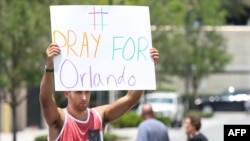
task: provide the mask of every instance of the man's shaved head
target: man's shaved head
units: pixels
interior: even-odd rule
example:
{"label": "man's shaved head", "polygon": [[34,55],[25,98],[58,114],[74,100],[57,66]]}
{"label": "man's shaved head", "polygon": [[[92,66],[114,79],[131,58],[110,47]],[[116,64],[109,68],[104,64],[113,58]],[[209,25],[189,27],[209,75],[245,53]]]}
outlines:
{"label": "man's shaved head", "polygon": [[143,118],[148,117],[153,117],[154,115],[154,113],[151,105],[149,104],[144,104],[142,107],[142,116]]}

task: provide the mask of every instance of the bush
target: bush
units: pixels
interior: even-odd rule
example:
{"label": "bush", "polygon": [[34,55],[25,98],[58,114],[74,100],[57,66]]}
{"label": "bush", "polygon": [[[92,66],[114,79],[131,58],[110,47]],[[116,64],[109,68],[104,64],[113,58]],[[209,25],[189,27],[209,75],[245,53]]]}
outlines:
{"label": "bush", "polygon": [[128,112],[118,119],[112,122],[112,125],[117,128],[130,127],[137,127],[142,120],[142,118],[136,113],[132,111]]}
{"label": "bush", "polygon": [[156,119],[157,119],[164,123],[165,125],[170,126],[171,125],[171,121],[170,118],[166,117],[156,117]]}
{"label": "bush", "polygon": [[[141,123],[143,119],[136,113],[132,111],[125,113],[123,116],[111,123],[114,127],[118,128],[129,127],[136,127]],[[158,116],[155,118],[161,121],[166,125],[171,125],[171,121],[170,118],[166,117],[162,117]]]}
{"label": "bush", "polygon": [[42,136],[37,136],[35,139],[35,141],[47,141],[47,135],[40,135]]}
{"label": "bush", "polygon": [[126,139],[126,137],[121,137],[113,134],[107,133],[105,133],[104,136],[104,141],[118,141],[119,140]]}
{"label": "bush", "polygon": [[202,111],[198,110],[190,110],[185,114],[187,115],[191,115],[198,116],[202,118],[208,118],[213,116],[213,113],[203,113]]}

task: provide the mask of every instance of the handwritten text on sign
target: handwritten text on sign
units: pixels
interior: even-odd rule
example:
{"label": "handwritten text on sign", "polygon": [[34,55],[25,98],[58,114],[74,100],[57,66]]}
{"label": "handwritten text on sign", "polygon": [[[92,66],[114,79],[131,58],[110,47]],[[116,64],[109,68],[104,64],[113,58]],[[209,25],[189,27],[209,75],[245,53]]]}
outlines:
{"label": "handwritten text on sign", "polygon": [[155,73],[153,60],[150,56],[150,49],[152,46],[151,37],[150,20],[148,7],[140,6],[86,6],[75,5],[71,6],[50,6],[51,22],[52,40],[60,46],[61,50],[61,55],[54,58],[55,78],[55,89],[59,91],[66,90],[117,90],[140,89],[155,89]]}

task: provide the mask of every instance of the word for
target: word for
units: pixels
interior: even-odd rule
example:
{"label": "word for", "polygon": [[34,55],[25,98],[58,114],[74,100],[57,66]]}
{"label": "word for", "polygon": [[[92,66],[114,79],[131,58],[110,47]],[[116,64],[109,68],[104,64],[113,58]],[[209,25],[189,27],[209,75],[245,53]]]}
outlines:
{"label": "word for", "polygon": [[[134,75],[127,76],[125,65],[120,75],[117,76],[113,74],[105,75],[104,77],[102,74],[93,71],[91,66],[90,65],[87,72],[79,72],[83,70],[78,70],[76,66],[71,60],[67,59],[65,59],[62,64],[60,68],[60,73],[59,75],[61,84],[67,89],[74,88],[80,83],[81,87],[84,88],[85,88],[87,84],[90,88],[94,87],[103,86],[115,85],[117,87],[122,84],[123,85],[134,86],[136,83],[136,79]],[[65,80],[64,78],[64,76],[68,74],[63,73],[63,70],[67,70],[65,69],[70,69],[71,70],[73,69],[75,74],[71,74],[71,78],[73,78],[73,79],[70,85],[68,82],[70,80]]]}
{"label": "word for", "polygon": [[[136,57],[137,59],[138,62],[140,58],[140,56],[143,56],[147,61],[147,58],[144,53],[148,48],[149,46],[148,40],[144,37],[139,37],[136,42],[131,36],[126,39],[126,38],[122,36],[115,36],[117,37],[113,37],[113,45],[112,60],[116,59],[115,58],[115,51],[121,51],[121,55],[120,53],[119,56],[122,56],[124,60],[131,60]],[[127,51],[129,48],[129,52]],[[117,47],[118,46],[120,47]]]}
{"label": "word for", "polygon": [[[63,39],[63,43],[59,45],[62,47],[67,47],[67,57],[71,53],[76,56],[81,58],[83,55],[84,48],[86,51],[86,57],[89,58],[90,56],[90,49],[91,47],[90,42],[94,44],[94,51],[92,56],[96,59],[97,53],[100,45],[101,39],[101,34],[95,35],[91,33],[83,32],[82,36],[80,39],[81,46],[79,47],[79,44],[76,44],[79,42],[76,33],[72,30],[68,30],[66,35],[62,32],[58,30],[54,30],[53,33],[54,42],[58,43],[57,42],[58,39]],[[131,60],[135,59],[138,61],[142,58],[146,59],[147,61],[146,52],[148,55],[149,42],[147,38],[143,37],[134,38],[130,37],[118,36],[114,36],[112,42],[111,40],[112,50],[112,60],[114,60],[117,58],[114,56],[118,56],[125,60]],[[76,49],[80,49],[80,51],[76,51]],[[103,45],[103,47],[108,47],[105,45]]]}
{"label": "word for", "polygon": [[247,133],[246,131],[248,130],[244,129],[230,129],[228,135],[229,136],[240,136],[238,135],[242,136]]}

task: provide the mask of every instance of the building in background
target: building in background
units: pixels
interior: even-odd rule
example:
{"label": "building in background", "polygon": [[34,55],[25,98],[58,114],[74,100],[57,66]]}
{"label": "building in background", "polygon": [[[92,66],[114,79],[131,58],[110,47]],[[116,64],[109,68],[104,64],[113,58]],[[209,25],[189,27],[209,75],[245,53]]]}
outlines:
{"label": "building in background", "polygon": [[[230,86],[233,86],[237,88],[250,88],[250,43],[249,39],[250,35],[250,26],[220,26],[222,27],[218,27],[218,32],[220,32],[226,39],[226,46],[228,53],[232,55],[233,59],[226,67],[223,73],[217,73],[210,75],[202,80],[202,81],[198,90],[198,93],[211,94],[215,94],[220,92],[226,89]],[[177,79],[179,78],[174,77],[173,80],[175,87],[182,93],[186,92],[185,91],[184,84],[183,80]]]}

